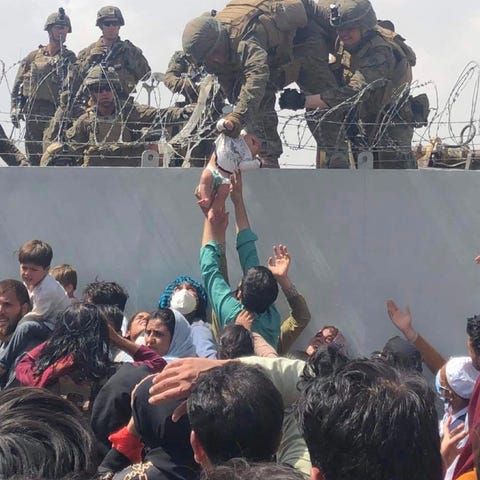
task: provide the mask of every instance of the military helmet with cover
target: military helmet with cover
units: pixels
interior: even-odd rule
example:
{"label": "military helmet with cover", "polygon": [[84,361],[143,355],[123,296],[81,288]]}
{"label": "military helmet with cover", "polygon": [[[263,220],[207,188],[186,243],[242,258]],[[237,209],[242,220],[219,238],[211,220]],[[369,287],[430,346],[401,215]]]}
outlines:
{"label": "military helmet with cover", "polygon": [[108,85],[112,89],[120,89],[120,81],[116,72],[112,67],[104,67],[100,65],[94,65],[89,71],[85,79],[85,86],[91,90],[94,89],[93,87],[101,85]]}
{"label": "military helmet with cover", "polygon": [[377,24],[377,20],[375,12],[369,0],[336,0],[338,1],[330,6],[330,24],[337,29],[344,29],[359,28],[364,31],[374,29]]}
{"label": "military helmet with cover", "polygon": [[218,48],[225,34],[225,30],[220,21],[214,18],[216,12],[213,11],[195,18],[186,24],[182,37],[182,45],[184,53],[191,58],[195,64],[199,65],[203,64],[208,57]]}
{"label": "military helmet with cover", "polygon": [[44,28],[45,31],[48,31],[51,27],[55,25],[60,25],[68,27],[68,33],[72,32],[71,22],[69,17],[65,14],[65,10],[61,7],[60,7],[57,12],[50,14],[47,18]]}
{"label": "military helmet with cover", "polygon": [[125,22],[122,14],[119,8],[114,6],[105,6],[100,9],[97,13],[96,26],[101,27],[101,25],[104,20],[108,20],[115,19],[119,22],[120,26],[124,26]]}

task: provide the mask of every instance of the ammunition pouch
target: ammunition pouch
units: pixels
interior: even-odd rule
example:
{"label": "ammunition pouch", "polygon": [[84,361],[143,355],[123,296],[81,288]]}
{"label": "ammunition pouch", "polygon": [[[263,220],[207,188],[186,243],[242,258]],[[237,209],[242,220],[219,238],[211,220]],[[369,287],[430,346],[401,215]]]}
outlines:
{"label": "ammunition pouch", "polygon": [[420,128],[428,126],[429,105],[429,101],[428,96],[424,93],[414,97],[410,97],[410,103],[413,116],[413,122],[414,128]]}

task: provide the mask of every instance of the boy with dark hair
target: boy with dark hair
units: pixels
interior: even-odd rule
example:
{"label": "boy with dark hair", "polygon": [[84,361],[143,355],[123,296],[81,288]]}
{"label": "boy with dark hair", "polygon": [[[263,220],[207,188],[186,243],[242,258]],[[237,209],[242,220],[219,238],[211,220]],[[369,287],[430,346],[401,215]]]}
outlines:
{"label": "boy with dark hair", "polygon": [[192,431],[191,442],[195,459],[204,469],[236,457],[242,457],[252,461],[271,461],[280,444],[284,409],[283,401],[280,393],[261,368],[242,364],[237,362],[230,362],[218,367],[214,368],[202,374],[194,386],[187,402],[187,410]]}
{"label": "boy with dark hair", "polygon": [[438,429],[438,421],[434,403],[434,395],[424,379],[418,374],[398,370],[381,360],[353,360],[324,376],[319,376],[308,384],[301,395],[298,406],[299,425],[309,450],[312,464],[311,480],[356,480],[360,479],[379,480],[389,479],[404,480],[441,480],[443,476]]}
{"label": "boy with dark hair", "polygon": [[56,281],[60,283],[66,292],[72,304],[80,301],[75,296],[75,291],[77,287],[77,272],[71,265],[67,264],[62,264],[52,268],[49,273],[54,277]]}
{"label": "boy with dark hair", "polygon": [[228,222],[228,214],[224,211],[213,219],[208,214],[205,219],[200,258],[200,264],[203,281],[206,288],[219,324],[220,328],[235,321],[240,312],[245,309],[256,315],[251,329],[262,336],[272,347],[277,348],[280,332],[280,315],[274,304],[278,294],[278,284],[272,272],[267,268],[259,265],[259,259],[255,244],[257,237],[251,229],[243,199],[241,175],[232,176],[231,198],[234,205],[237,234],[237,248],[240,262],[244,275],[236,292],[236,297],[232,296],[230,287],[221,272],[221,257],[224,247],[226,230]]}
{"label": "boy with dark hair", "polygon": [[64,289],[49,273],[50,266],[53,254],[51,246],[47,243],[40,240],[32,240],[23,244],[20,248],[18,255],[21,277],[29,293],[32,306],[32,311],[23,319],[42,321],[52,331],[57,315],[67,308],[71,304]]}

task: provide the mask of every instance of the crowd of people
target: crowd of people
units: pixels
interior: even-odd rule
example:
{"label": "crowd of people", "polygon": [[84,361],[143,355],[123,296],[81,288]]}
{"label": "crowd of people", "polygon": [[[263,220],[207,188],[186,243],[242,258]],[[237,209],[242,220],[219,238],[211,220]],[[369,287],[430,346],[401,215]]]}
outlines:
{"label": "crowd of people", "polygon": [[[0,154],[8,165],[140,166],[143,159],[152,159],[159,150],[159,141],[171,140],[190,121],[186,137],[195,137],[188,165],[205,166],[213,149],[212,139],[218,118],[224,120],[223,133],[236,139],[243,130],[259,138],[258,161],[263,167],[278,167],[282,149],[276,106],[278,93],[280,109],[305,109],[305,119],[317,146],[317,168],[354,168],[367,165],[373,168],[418,168],[411,146],[414,127],[427,125],[428,101],[425,95],[412,97],[409,92],[416,55],[390,21],[378,21],[370,0],[339,0],[334,4],[311,0],[283,0],[280,6],[273,0],[255,1],[240,4],[234,0],[219,11],[212,11],[188,22],[182,34],[182,50],[174,53],[163,78],[164,85],[185,99],[172,107],[158,108],[136,103],[133,99],[138,83],[151,77],[151,69],[141,50],[128,40],[121,40],[119,31],[126,22],[118,6],[104,6],[97,12],[96,23],[102,34],[98,40],[76,54],[65,46],[66,37],[72,30],[72,22],[63,8],[48,16],[44,27],[49,42],[33,51],[22,60],[11,91],[11,121],[16,128],[24,128],[25,156],[0,129]],[[214,78],[220,88],[202,96],[202,86],[206,77]],[[176,166],[183,147],[176,144],[176,157],[164,156],[163,161]],[[195,111],[203,116],[204,126],[192,121]],[[285,88],[295,82],[300,90]],[[152,86],[159,79],[152,73]],[[157,155],[157,166],[162,159]]]}
{"label": "crowd of people", "polygon": [[[403,335],[390,338],[382,349],[360,358],[349,349],[348,338],[336,325],[323,325],[303,349],[297,349],[299,337],[312,318],[306,300],[289,276],[291,257],[286,245],[275,245],[266,266],[261,266],[256,249],[257,237],[251,227],[245,205],[241,173],[231,175],[228,194],[214,193],[211,207],[200,205],[199,214],[205,216],[200,256],[201,280],[185,274],[166,284],[155,311],[140,310],[127,319],[124,314],[129,294],[115,281],[97,281],[87,284],[80,298],[76,296],[77,274],[73,266],[64,264],[51,268],[53,253],[51,246],[42,240],[29,240],[18,249],[21,280],[7,279],[0,281],[0,406],[0,478],[32,479],[98,479],[133,480],[217,478],[239,479],[243,476],[326,479],[476,479],[480,358],[480,315],[467,320],[468,356],[446,359],[415,330],[410,309],[401,310],[392,299],[387,302],[387,314]],[[243,274],[239,282],[229,282],[224,244],[229,218],[225,203],[228,196],[232,202],[238,255]],[[290,306],[290,315],[283,319],[275,305],[280,289]],[[434,390],[422,374],[424,364],[436,376]],[[438,415],[438,403],[443,405],[441,420]]]}

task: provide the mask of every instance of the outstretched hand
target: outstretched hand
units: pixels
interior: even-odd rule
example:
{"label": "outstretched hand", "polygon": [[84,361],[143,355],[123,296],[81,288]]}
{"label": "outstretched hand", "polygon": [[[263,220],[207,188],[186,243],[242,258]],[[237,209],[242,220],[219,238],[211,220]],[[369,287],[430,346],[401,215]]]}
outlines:
{"label": "outstretched hand", "polygon": [[288,274],[291,258],[286,246],[282,245],[277,246],[273,246],[273,257],[269,257],[268,262],[268,268],[276,278],[284,277]]}
{"label": "outstretched hand", "polygon": [[[182,400],[188,398],[192,388],[200,374],[210,369],[221,365],[226,362],[204,358],[185,358],[174,361],[166,366],[163,371],[155,376],[153,380],[153,384],[149,391],[150,395],[149,403],[156,404],[166,401],[175,400]],[[185,405],[182,403],[174,412],[172,419],[176,421],[186,412]]]}
{"label": "outstretched hand", "polygon": [[397,306],[393,300],[387,300],[387,311],[390,318],[392,322],[405,336],[408,340],[412,341],[416,334],[412,326],[412,316],[409,308],[407,305],[405,311],[400,310]]}
{"label": "outstretched hand", "polygon": [[478,264],[480,264],[480,255],[475,258],[475,262]]}
{"label": "outstretched hand", "polygon": [[240,171],[233,174],[230,179],[230,198],[234,204],[243,201],[243,189],[242,176]]}
{"label": "outstretched hand", "polygon": [[242,310],[237,316],[235,322],[235,324],[243,326],[243,327],[249,331],[251,331],[252,325],[255,318],[253,314],[253,313],[250,312],[246,310]]}

